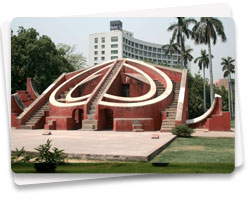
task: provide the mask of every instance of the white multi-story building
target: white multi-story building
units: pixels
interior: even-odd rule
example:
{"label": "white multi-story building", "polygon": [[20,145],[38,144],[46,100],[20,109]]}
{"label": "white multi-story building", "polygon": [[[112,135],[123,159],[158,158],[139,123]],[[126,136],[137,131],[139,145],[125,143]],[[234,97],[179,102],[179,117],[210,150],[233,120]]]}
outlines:
{"label": "white multi-story building", "polygon": [[[165,56],[164,52],[161,47],[164,45],[152,43],[144,41],[134,38],[134,34],[132,32],[126,31],[122,29],[122,21],[110,21],[110,31],[102,33],[95,33],[90,35],[89,46],[89,65],[91,66],[110,60],[118,58],[131,58],[140,60],[153,62],[159,64],[166,64],[170,65],[171,61],[170,56]],[[178,52],[173,54],[173,66],[176,66],[178,63],[178,58],[180,57],[180,53]]]}

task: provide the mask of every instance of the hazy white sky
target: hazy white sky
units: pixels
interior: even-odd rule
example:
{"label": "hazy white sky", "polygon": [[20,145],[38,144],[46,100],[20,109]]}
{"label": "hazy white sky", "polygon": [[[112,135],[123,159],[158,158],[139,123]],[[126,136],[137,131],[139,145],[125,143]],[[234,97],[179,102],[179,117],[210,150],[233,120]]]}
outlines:
{"label": "hazy white sky", "polygon": [[[109,31],[109,25],[111,20],[121,20],[123,23],[123,29],[133,32],[135,38],[146,41],[161,44],[165,44],[169,43],[172,32],[168,32],[167,29],[173,22],[176,22],[176,18],[171,18],[163,17],[159,18],[155,17],[143,18],[145,17],[125,18],[110,18],[88,17],[90,18],[83,17],[77,18],[73,17],[65,18],[15,18],[12,22],[12,28],[15,33],[20,25],[26,28],[34,27],[41,35],[48,35],[56,44],[61,43],[72,45],[77,45],[77,52],[83,52],[84,56],[88,59],[89,45],[89,35],[93,33],[104,32]],[[221,43],[220,39],[218,40],[216,45],[212,47],[212,54],[214,55],[213,62],[213,68],[214,80],[221,78],[223,78],[222,66],[220,65],[222,57],[232,56],[235,60],[235,26],[231,18],[220,18],[224,25],[227,38],[227,42]],[[190,45],[193,50],[192,54],[194,58],[199,57],[201,49],[207,49],[207,45],[195,45],[192,40],[187,40],[186,44]],[[198,66],[191,61],[191,69],[192,73],[198,72]],[[206,71],[206,76],[209,77],[208,71]]]}

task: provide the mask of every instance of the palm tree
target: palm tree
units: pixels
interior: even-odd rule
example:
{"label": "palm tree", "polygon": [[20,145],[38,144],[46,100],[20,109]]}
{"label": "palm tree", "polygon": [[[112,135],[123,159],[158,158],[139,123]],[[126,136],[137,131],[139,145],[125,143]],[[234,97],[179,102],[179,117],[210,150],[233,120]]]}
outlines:
{"label": "palm tree", "polygon": [[[184,68],[187,68],[188,62],[192,61],[193,59],[193,55],[192,57],[191,52],[194,50],[190,48],[188,49],[183,48],[183,64]],[[179,61],[181,61],[180,58]]]}
{"label": "palm tree", "polygon": [[189,26],[191,23],[194,24],[197,22],[196,20],[192,18],[178,17],[177,18],[177,23],[175,23],[169,26],[167,30],[169,31],[173,31],[172,37],[172,41],[174,41],[176,38],[177,43],[180,45],[181,51],[181,69],[183,69],[183,63],[184,65],[183,58],[183,52],[184,42],[183,38],[185,35],[187,39],[188,38],[192,35],[192,31],[189,28]]}
{"label": "palm tree", "polygon": [[174,52],[179,51],[179,45],[178,43],[174,43],[172,39],[171,39],[169,44],[163,45],[162,48],[163,49],[166,56],[170,54],[170,59],[171,59],[170,63],[170,67],[173,67],[173,53],[176,53]]}
{"label": "palm tree", "polygon": [[231,74],[234,73],[235,73],[235,65],[233,64],[235,61],[235,60],[231,58],[233,57],[229,57],[225,58],[222,58],[222,63],[221,61],[222,69],[224,72],[224,78],[228,77],[228,92],[229,100],[228,98],[229,102],[229,111],[231,114],[231,118],[233,118],[234,111],[232,98],[232,91]]}
{"label": "palm tree", "polygon": [[213,79],[213,73],[211,47],[211,42],[215,45],[217,41],[217,37],[219,36],[221,38],[222,42],[226,41],[226,36],[224,31],[224,27],[222,23],[219,19],[211,17],[201,17],[199,22],[196,23],[193,28],[193,37],[196,43],[198,44],[203,43],[208,45],[209,66],[210,78],[210,93],[211,103],[213,102],[214,98]]}
{"label": "palm tree", "polygon": [[204,112],[206,112],[206,95],[205,80],[205,68],[208,68],[209,62],[209,58],[207,52],[206,54],[206,50],[201,50],[201,56],[197,57],[194,61],[194,63],[197,63],[198,62],[199,69],[202,70],[203,70],[203,76],[204,80],[203,89],[204,105]]}

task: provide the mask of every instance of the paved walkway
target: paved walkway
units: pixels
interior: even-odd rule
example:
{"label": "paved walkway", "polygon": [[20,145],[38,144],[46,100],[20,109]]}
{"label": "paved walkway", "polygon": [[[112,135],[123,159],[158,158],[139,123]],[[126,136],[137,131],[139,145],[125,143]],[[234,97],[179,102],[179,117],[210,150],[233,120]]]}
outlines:
{"label": "paved walkway", "polygon": [[[125,132],[103,131],[86,131],[70,130],[66,131],[58,130],[55,131],[51,130],[52,135],[42,135],[43,133],[49,131],[41,130],[32,130],[16,129],[12,128],[11,133],[11,150],[15,151],[16,148],[20,149],[24,146],[25,150],[30,152],[35,151],[34,148],[41,144],[45,144],[47,139],[52,140],[52,145],[60,149],[64,149],[64,151],[72,157],[79,157],[83,159],[97,159],[120,160],[135,160],[146,161],[151,159],[175,138],[175,136],[170,133],[148,132],[137,133],[133,132]],[[158,139],[152,139],[152,134],[159,134],[160,138]]]}
{"label": "paved walkway", "polygon": [[195,129],[195,133],[191,136],[206,137],[235,137],[235,129],[231,129],[231,131],[226,131],[228,132],[222,131],[209,131],[205,129]]}

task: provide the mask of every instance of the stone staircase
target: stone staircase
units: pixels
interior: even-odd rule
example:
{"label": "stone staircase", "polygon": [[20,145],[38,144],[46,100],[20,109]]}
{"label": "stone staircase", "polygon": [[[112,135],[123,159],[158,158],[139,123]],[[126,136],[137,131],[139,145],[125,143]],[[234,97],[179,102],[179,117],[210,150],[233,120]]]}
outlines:
{"label": "stone staircase", "polygon": [[71,86],[69,89],[69,90],[64,91],[62,94],[60,94],[58,99],[56,100],[63,103],[67,102],[66,101],[66,97],[68,93],[72,88]]}
{"label": "stone staircase", "polygon": [[97,103],[104,91],[113,77],[116,72],[117,72],[121,64],[121,61],[118,61],[107,76],[101,87],[98,89],[96,94],[92,101],[92,102],[89,108],[88,115],[87,113],[88,119],[84,120],[83,119],[82,128],[81,130],[97,130],[97,120],[95,120],[95,116]]}
{"label": "stone staircase", "polygon": [[45,118],[45,112],[50,110],[49,105],[49,101],[48,101],[42,105],[30,118],[26,121],[24,125],[21,125],[21,129],[33,129],[42,128],[41,125],[44,126]]}
{"label": "stone staircase", "polygon": [[154,80],[155,84],[157,89],[156,96],[160,96],[165,90],[165,89],[164,85],[157,80]]}
{"label": "stone staircase", "polygon": [[132,125],[133,131],[134,132],[144,132],[144,129],[142,128],[142,124],[136,123]]}
{"label": "stone staircase", "polygon": [[163,120],[162,123],[161,127],[160,132],[171,132],[172,128],[175,127],[175,121],[177,109],[178,100],[180,87],[180,83],[173,83],[174,88],[173,89],[174,95],[173,99],[171,103],[166,109],[163,113],[166,113],[166,119]]}

